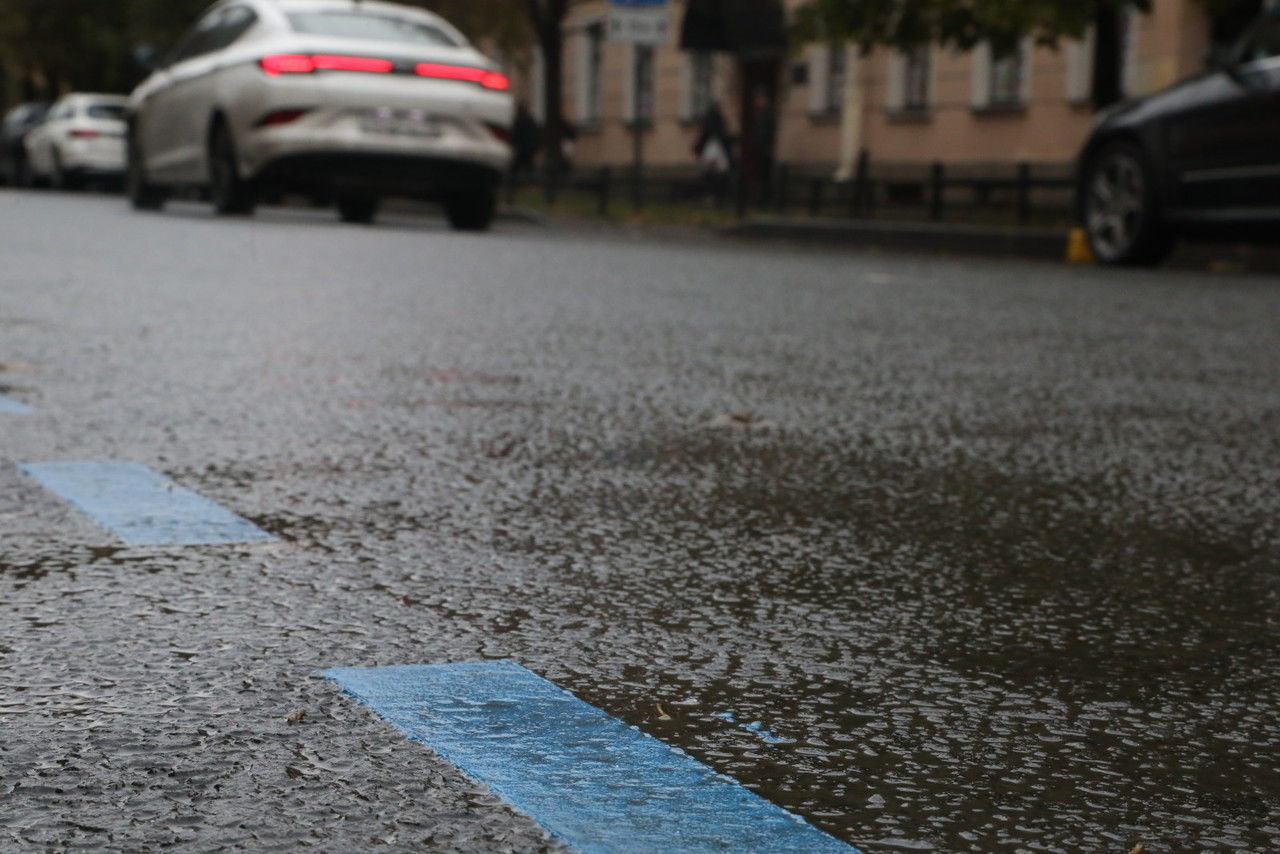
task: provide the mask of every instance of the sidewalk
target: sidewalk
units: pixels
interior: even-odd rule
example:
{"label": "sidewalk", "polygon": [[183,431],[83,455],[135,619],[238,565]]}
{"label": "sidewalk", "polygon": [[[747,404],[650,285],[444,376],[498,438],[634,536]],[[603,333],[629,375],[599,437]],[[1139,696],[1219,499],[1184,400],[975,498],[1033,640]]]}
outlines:
{"label": "sidewalk", "polygon": [[768,239],[804,243],[897,250],[919,250],[1060,261],[1064,256],[1067,238],[1062,229],[1050,228],[862,220],[756,218],[721,229],[721,234],[730,237],[758,240]]}
{"label": "sidewalk", "polygon": [[[917,251],[1050,261],[1065,260],[1068,237],[1064,228],[1056,228],[900,221],[771,218],[754,218],[719,229],[721,236],[759,241],[767,240],[834,247],[880,249],[891,251]],[[1185,241],[1179,244],[1166,266],[1179,269],[1195,269],[1222,272],[1280,273],[1280,247],[1255,244],[1235,244]]]}

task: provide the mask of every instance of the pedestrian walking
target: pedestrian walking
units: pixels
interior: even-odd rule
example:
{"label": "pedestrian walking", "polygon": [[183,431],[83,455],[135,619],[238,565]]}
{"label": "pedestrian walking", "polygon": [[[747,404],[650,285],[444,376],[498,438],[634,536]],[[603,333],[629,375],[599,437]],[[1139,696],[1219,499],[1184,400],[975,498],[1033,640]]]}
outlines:
{"label": "pedestrian walking", "polygon": [[520,103],[517,108],[512,134],[512,143],[514,156],[512,168],[513,175],[517,176],[534,173],[537,156],[543,145],[543,135],[541,127],[525,103]]}
{"label": "pedestrian walking", "polygon": [[722,199],[727,192],[730,176],[733,170],[733,160],[730,148],[731,144],[726,120],[718,103],[713,102],[708,108],[701,121],[700,133],[694,146],[694,155],[701,167],[703,178],[709,193],[713,199]]}

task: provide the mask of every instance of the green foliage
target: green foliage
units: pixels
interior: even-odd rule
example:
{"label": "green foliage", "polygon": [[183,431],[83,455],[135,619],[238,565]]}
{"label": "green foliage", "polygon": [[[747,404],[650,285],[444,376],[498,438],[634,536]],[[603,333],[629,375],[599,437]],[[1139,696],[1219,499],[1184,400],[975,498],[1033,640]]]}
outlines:
{"label": "green foliage", "polygon": [[145,41],[167,45],[209,4],[209,0],[0,0],[0,56],[13,97],[51,97],[66,89],[117,92],[127,91],[143,73],[131,60],[134,46]]}
{"label": "green foliage", "polygon": [[511,56],[528,50],[532,42],[532,33],[529,16],[523,5],[512,0],[400,0],[432,11],[442,16],[484,49],[494,49],[504,56]]}
{"label": "green foliage", "polygon": [[[1056,43],[1060,38],[1081,36],[1099,13],[1128,6],[1149,10],[1152,0],[811,0],[797,13],[794,30],[796,40],[801,42],[836,38],[855,42],[866,50],[878,44],[905,47],[931,41],[966,49],[982,42],[991,42],[997,50],[1011,49],[1022,37],[1031,36],[1045,43]],[[1202,0],[1212,13],[1223,12],[1248,0]]]}

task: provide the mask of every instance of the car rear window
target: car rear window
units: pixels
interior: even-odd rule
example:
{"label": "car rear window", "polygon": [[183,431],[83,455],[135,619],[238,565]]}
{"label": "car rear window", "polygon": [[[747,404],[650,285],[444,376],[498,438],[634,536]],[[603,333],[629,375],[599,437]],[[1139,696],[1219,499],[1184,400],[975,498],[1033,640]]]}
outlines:
{"label": "car rear window", "polygon": [[288,17],[294,30],[301,33],[325,36],[334,36],[435,46],[459,46],[456,40],[440,29],[424,22],[387,15],[362,12],[324,11],[314,12],[291,13]]}
{"label": "car rear window", "polygon": [[125,120],[127,115],[125,105],[92,104],[85,109],[85,113],[89,118],[114,120]]}

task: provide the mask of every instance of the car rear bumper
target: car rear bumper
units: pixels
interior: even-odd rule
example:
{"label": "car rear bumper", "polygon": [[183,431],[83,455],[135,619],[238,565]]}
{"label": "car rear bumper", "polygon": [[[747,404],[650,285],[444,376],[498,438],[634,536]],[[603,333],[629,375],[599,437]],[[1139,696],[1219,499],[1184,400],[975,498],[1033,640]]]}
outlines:
{"label": "car rear bumper", "polygon": [[61,152],[62,164],[65,171],[81,174],[110,176],[124,174],[126,155],[123,140],[112,139],[93,142],[89,144],[69,144],[63,147]]}
{"label": "car rear bumper", "polygon": [[253,178],[264,187],[305,192],[362,193],[430,200],[437,200],[458,192],[473,192],[478,188],[494,188],[502,181],[503,171],[495,166],[464,159],[387,154],[318,151],[282,156],[265,165]]}

